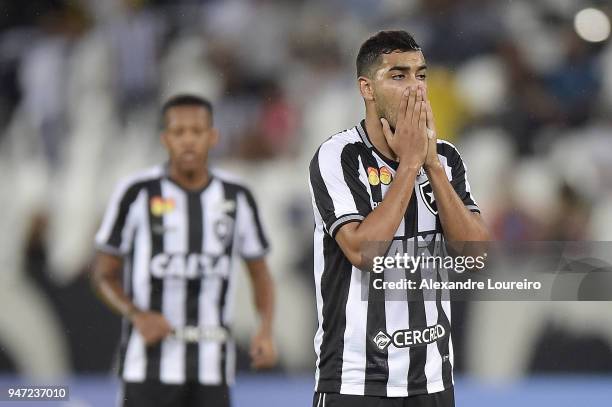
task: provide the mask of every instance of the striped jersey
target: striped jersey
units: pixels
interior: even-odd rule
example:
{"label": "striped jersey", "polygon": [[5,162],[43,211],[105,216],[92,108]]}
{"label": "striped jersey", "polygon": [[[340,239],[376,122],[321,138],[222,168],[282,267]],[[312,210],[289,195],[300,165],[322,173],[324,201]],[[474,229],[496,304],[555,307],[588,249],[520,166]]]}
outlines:
{"label": "striped jersey", "polygon": [[[236,276],[233,270],[233,260],[238,256],[244,259],[255,259],[263,256],[268,248],[254,199],[248,189],[213,171],[206,187],[196,191],[186,190],[169,178],[166,165],[160,165],[127,178],[118,184],[112,196],[96,238],[96,245],[99,250],[122,257],[124,266],[123,277],[124,290],[139,309],[161,312],[177,332],[228,332],[232,321],[232,298]],[[119,374],[126,382],[139,382],[153,380],[171,384],[194,382],[210,385],[233,383],[235,352],[234,344],[230,337],[203,337],[191,335],[191,341],[176,335],[168,337],[156,345],[146,347],[141,334],[124,319],[119,364]]]}
{"label": "striped jersey", "polygon": [[[319,325],[314,340],[316,356],[315,390],[319,392],[394,397],[400,397],[439,392],[453,386],[453,349],[450,334],[451,311],[448,292],[423,289],[409,295],[404,290],[391,296],[386,291],[372,290],[373,273],[363,272],[351,264],[334,239],[340,227],[350,222],[360,222],[381,203],[394,179],[398,163],[385,157],[370,142],[363,121],[355,127],[332,136],[320,146],[310,164],[309,177],[315,222],[314,237],[314,274]],[[417,256],[424,251],[431,255],[440,255],[435,244],[444,238],[433,192],[425,172],[421,169],[416,178],[413,193],[406,212],[392,242],[411,241]],[[437,146],[438,156],[454,189],[469,210],[479,212],[466,177],[466,169],[456,148],[448,142],[439,140]],[[427,270],[422,268],[416,271],[417,278],[446,279],[442,270]],[[385,269],[383,280],[394,281],[398,276]],[[400,277],[410,278],[416,275],[401,269]]]}

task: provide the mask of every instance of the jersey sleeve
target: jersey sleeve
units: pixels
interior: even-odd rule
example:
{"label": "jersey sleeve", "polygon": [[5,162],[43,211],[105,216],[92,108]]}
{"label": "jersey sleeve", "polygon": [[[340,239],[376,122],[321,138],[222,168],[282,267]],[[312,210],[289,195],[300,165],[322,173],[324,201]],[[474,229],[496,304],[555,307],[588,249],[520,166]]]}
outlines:
{"label": "jersey sleeve", "polygon": [[359,180],[359,164],[356,154],[351,153],[352,145],[342,145],[329,140],[320,147],[311,162],[309,170],[310,189],[314,208],[320,215],[325,229],[330,236],[334,238],[341,226],[351,222],[361,222],[371,211],[370,199],[366,186]]}
{"label": "jersey sleeve", "polygon": [[269,251],[269,243],[263,228],[255,200],[251,192],[245,188],[242,193],[238,195],[237,202],[237,208],[238,212],[236,229],[238,234],[238,253],[245,260],[261,258]]}
{"label": "jersey sleeve", "polygon": [[472,193],[468,179],[466,167],[456,147],[446,141],[441,146],[443,150],[447,150],[445,156],[451,169],[451,185],[466,207],[471,211],[480,213],[480,210]]}
{"label": "jersey sleeve", "polygon": [[111,197],[105,212],[101,225],[95,236],[95,244],[97,249],[103,252],[119,256],[123,256],[131,250],[133,242],[133,233],[135,226],[135,203],[141,190],[137,185],[131,185],[127,183],[120,183],[115,189]]}

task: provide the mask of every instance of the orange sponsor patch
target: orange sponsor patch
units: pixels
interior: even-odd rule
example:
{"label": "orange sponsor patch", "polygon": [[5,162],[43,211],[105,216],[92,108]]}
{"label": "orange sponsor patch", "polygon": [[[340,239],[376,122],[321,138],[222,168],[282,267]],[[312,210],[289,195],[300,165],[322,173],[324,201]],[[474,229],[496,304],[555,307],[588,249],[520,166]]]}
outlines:
{"label": "orange sponsor patch", "polygon": [[368,173],[368,182],[372,185],[377,185],[380,183],[379,172],[378,174],[378,169],[373,167],[368,167],[367,171]]}
{"label": "orange sponsor patch", "polygon": [[174,199],[169,198],[165,199],[160,196],[156,196],[150,199],[150,210],[153,215],[158,217],[170,212],[174,210],[176,205]]}
{"label": "orange sponsor patch", "polygon": [[392,175],[391,170],[386,166],[382,166],[379,171],[380,174],[379,179],[380,177],[380,182],[385,185],[389,185],[391,183],[392,179]]}

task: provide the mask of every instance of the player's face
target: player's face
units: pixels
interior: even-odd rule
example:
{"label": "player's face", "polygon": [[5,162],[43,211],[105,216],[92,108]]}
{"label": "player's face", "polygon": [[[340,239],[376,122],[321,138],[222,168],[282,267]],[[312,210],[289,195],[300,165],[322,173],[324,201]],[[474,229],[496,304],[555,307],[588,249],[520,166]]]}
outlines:
{"label": "player's face", "polygon": [[390,125],[395,128],[397,121],[397,111],[402,93],[407,87],[421,85],[426,89],[426,66],[424,57],[421,51],[411,51],[409,52],[393,52],[389,54],[383,54],[380,58],[380,64],[375,67],[370,79],[373,92],[376,109],[379,117],[387,119]]}
{"label": "player's face", "polygon": [[175,166],[180,172],[191,172],[201,170],[206,166],[208,150],[216,144],[218,138],[217,131],[212,126],[212,119],[209,111],[203,107],[199,106],[177,106],[169,109],[166,113],[166,126],[165,130],[162,134],[162,142],[168,151],[171,165]]}

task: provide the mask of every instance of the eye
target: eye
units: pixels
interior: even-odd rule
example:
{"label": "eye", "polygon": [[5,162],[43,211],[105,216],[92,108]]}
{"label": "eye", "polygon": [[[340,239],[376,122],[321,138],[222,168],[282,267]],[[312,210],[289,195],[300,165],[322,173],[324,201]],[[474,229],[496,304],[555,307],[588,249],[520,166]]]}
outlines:
{"label": "eye", "polygon": [[403,74],[394,74],[393,76],[392,74],[392,79],[395,80],[401,80],[405,78],[405,75]]}
{"label": "eye", "polygon": [[427,76],[426,74],[419,74],[418,76],[417,74],[417,79],[421,80],[422,81],[426,80]]}

